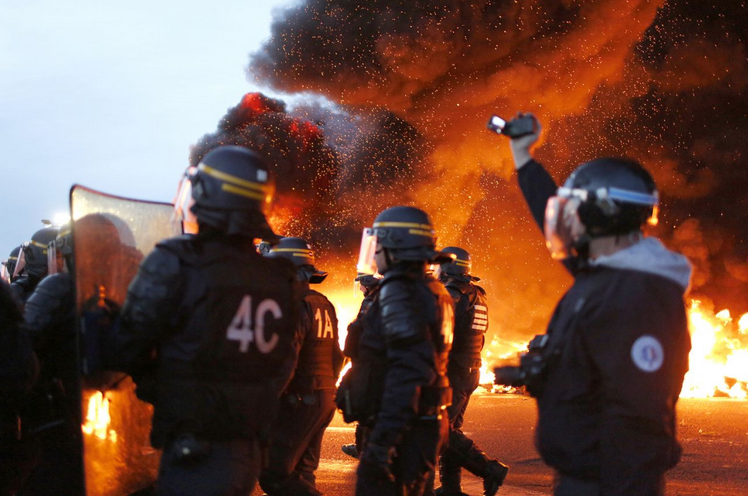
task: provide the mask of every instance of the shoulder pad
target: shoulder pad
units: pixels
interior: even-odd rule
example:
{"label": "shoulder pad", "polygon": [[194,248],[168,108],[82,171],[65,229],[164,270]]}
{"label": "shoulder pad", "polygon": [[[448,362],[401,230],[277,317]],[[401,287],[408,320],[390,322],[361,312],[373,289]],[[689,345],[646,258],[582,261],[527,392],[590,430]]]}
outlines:
{"label": "shoulder pad", "polygon": [[379,291],[379,299],[383,328],[383,333],[387,341],[391,343],[401,342],[419,338],[427,333],[427,322],[423,315],[424,309],[418,309],[419,303],[415,292],[416,288],[412,281],[404,278],[384,280]]}
{"label": "shoulder pad", "polygon": [[156,245],[156,249],[160,249],[171,253],[188,264],[192,264],[197,256],[195,242],[196,236],[193,234],[185,234],[180,236],[170,238],[163,240]]}
{"label": "shoulder pad", "polygon": [[160,279],[167,279],[179,273],[180,267],[180,257],[175,253],[165,246],[159,243],[156,247],[142,262],[140,266],[140,274],[147,277],[156,277]]}
{"label": "shoulder pad", "polygon": [[46,277],[40,282],[35,291],[42,292],[57,296],[65,294],[65,292],[73,290],[72,279],[69,274],[63,273],[56,273],[58,274],[53,274]]}
{"label": "shoulder pad", "polygon": [[487,295],[486,294],[486,291],[480,286],[473,284],[474,288],[478,291],[477,292],[483,296]]}

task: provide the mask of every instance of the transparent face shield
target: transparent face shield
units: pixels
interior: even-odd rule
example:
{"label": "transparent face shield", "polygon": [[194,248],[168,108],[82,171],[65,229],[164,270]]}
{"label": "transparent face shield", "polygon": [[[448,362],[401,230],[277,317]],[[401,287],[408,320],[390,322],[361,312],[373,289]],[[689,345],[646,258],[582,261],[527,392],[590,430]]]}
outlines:
{"label": "transparent face shield", "polygon": [[11,275],[11,279],[14,280],[22,273],[25,268],[26,264],[26,258],[25,253],[27,249],[29,242],[23,244],[21,249],[19,252],[18,260],[16,264],[14,272]]}
{"label": "transparent face shield", "polygon": [[434,279],[439,280],[440,277],[442,273],[441,266],[440,264],[430,264],[428,268],[428,272]]}
{"label": "transparent face shield", "polygon": [[546,207],[544,229],[547,247],[553,259],[562,260],[572,256],[571,250],[577,237],[583,233],[582,224],[578,217],[577,211],[581,202],[579,198],[558,195],[549,198]]}
{"label": "transparent face shield", "polygon": [[198,168],[190,166],[186,170],[181,180],[175,197],[173,201],[174,207],[174,219],[182,224],[183,232],[194,234],[198,232],[198,225],[196,216],[192,213],[191,208],[194,203],[192,196],[192,186],[191,179]]}
{"label": "transparent face shield", "polygon": [[357,267],[357,272],[361,274],[367,274],[372,275],[378,272],[375,259],[377,240],[374,229],[372,228],[366,228],[363,230]]}
{"label": "transparent face shield", "polygon": [[47,252],[47,265],[48,275],[56,274],[63,271],[63,266],[62,255],[57,249],[56,244],[54,241],[49,244]]}

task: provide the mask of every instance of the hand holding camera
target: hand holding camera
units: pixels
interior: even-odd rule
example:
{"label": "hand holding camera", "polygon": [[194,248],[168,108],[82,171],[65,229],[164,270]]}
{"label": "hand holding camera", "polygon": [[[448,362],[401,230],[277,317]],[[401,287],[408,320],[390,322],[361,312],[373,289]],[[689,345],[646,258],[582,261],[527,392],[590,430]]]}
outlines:
{"label": "hand holding camera", "polygon": [[530,113],[524,114],[519,112],[516,117],[507,121],[496,115],[492,116],[488,123],[488,128],[496,133],[507,136],[511,139],[510,145],[514,159],[516,169],[518,170],[529,162],[533,158],[529,150],[538,140],[542,129],[540,124],[536,117]]}

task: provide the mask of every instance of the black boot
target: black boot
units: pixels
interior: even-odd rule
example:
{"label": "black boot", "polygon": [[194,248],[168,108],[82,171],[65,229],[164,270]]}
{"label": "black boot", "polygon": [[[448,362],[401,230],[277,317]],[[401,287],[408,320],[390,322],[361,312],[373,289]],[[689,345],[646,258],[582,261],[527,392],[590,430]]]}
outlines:
{"label": "black boot", "polygon": [[441,485],[435,492],[435,496],[469,496],[461,490],[461,468],[459,462],[448,452],[439,458],[439,474]]}
{"label": "black boot", "polygon": [[484,493],[485,496],[494,496],[498,491],[500,487],[503,483],[507,475],[509,469],[507,466],[496,460],[492,460],[488,462],[484,475],[482,475],[483,479]]}

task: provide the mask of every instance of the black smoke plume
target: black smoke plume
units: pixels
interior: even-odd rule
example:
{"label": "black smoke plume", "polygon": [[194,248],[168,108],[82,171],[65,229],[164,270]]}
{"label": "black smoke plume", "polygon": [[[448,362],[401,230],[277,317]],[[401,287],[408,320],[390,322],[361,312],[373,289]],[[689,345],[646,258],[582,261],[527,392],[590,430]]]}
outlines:
{"label": "black smoke plume", "polygon": [[[315,93],[352,110],[352,115],[365,119],[385,111],[425,140],[418,159],[409,160],[398,203],[414,203],[427,209],[434,216],[443,244],[461,244],[475,253],[475,270],[483,275],[492,298],[494,329],[525,334],[540,329],[568,279],[550,260],[511,179],[512,167],[506,144],[485,130],[485,123],[492,112],[508,116],[519,110],[535,112],[544,124],[544,141],[535,154],[560,181],[581,162],[603,155],[627,155],[640,161],[654,174],[663,198],[661,223],[653,233],[688,255],[697,266],[694,289],[722,305],[746,310],[748,282],[748,176],[746,168],[748,117],[746,98],[748,23],[745,2],[734,0],[706,2],[691,0],[621,2],[617,0],[441,1],[377,1],[307,0],[277,14],[269,41],[249,59],[248,75],[258,83],[286,93]],[[395,180],[384,189],[398,189]],[[359,178],[339,171],[339,177]]]}

